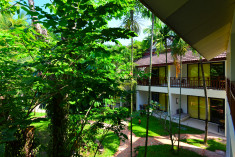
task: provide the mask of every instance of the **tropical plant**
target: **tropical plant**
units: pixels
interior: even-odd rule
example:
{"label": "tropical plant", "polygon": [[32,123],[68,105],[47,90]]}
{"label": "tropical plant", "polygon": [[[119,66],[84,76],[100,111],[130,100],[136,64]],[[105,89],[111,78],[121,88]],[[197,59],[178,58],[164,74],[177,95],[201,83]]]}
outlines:
{"label": "tropical plant", "polygon": [[[113,41],[118,43],[117,38],[127,38],[135,36],[135,33],[119,28],[107,28],[107,21],[114,17],[121,17],[127,11],[129,0],[113,1],[82,1],[79,3],[75,0],[65,2],[60,0],[56,0],[50,3],[44,5],[52,11],[49,13],[44,11],[39,7],[35,6],[35,10],[32,10],[32,5],[28,6],[26,2],[21,2],[22,8],[30,15],[39,17],[33,24],[40,23],[54,34],[53,36],[43,36],[40,31],[32,27],[16,26],[12,29],[1,31],[0,36],[1,40],[0,44],[1,86],[0,90],[1,96],[0,104],[1,124],[1,133],[0,142],[5,144],[8,151],[15,149],[13,156],[22,155],[22,149],[25,145],[23,131],[29,127],[32,121],[29,116],[32,111],[39,105],[43,103],[47,105],[48,118],[50,119],[50,135],[51,141],[48,148],[50,156],[71,156],[74,152],[78,152],[80,148],[85,149],[87,145],[80,145],[80,147],[75,147],[77,141],[84,141],[83,137],[85,133],[84,129],[92,113],[93,109],[99,109],[104,105],[104,101],[117,95],[121,95],[124,92],[119,88],[120,82],[126,79],[127,71],[119,71],[116,67],[117,63],[124,64],[120,57],[116,58],[108,46],[104,44],[107,41]],[[71,140],[69,136],[75,126],[80,128],[76,131],[78,139]],[[77,115],[82,117],[80,123],[71,123],[71,119],[74,120],[72,115]],[[102,124],[97,126],[102,129]],[[117,133],[122,129],[117,128]]]}

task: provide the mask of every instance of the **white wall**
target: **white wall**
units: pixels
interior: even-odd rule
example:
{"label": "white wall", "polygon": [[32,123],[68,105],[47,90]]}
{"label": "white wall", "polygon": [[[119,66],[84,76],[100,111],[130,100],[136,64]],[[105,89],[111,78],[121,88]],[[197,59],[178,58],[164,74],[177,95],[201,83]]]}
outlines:
{"label": "white wall", "polygon": [[[179,102],[180,98],[179,100],[180,96],[181,95],[175,94],[171,94],[171,111],[172,115],[176,114],[176,110],[179,109],[179,104],[180,103],[176,104],[176,99],[177,97]],[[183,109],[183,113],[187,113],[187,95],[182,95],[181,98],[181,108]]]}
{"label": "white wall", "polygon": [[[156,92],[167,93],[167,87],[163,87],[151,86],[151,90],[152,92]],[[148,91],[148,86],[144,86],[138,85],[136,86],[136,90],[143,91]]]}
{"label": "white wall", "polygon": [[[226,109],[227,109],[226,112],[226,121],[225,119],[226,123],[226,130],[227,140],[226,153],[226,157],[233,157],[231,156],[235,157],[235,131],[233,126],[234,126],[231,115],[230,110],[230,108],[227,104]],[[228,102],[227,103],[228,105]]]}
{"label": "white wall", "polygon": [[141,109],[139,107],[139,105],[148,104],[148,92],[144,91],[137,91],[136,102],[136,110],[137,110]]}
{"label": "white wall", "polygon": [[[204,89],[200,89],[186,88],[182,88],[182,95],[200,96],[203,97],[204,95]],[[225,99],[226,97],[226,91],[224,90],[218,90],[208,89],[207,91],[208,97],[218,98]],[[178,88],[170,88],[170,92],[174,94],[178,94],[180,93],[180,89]]]}

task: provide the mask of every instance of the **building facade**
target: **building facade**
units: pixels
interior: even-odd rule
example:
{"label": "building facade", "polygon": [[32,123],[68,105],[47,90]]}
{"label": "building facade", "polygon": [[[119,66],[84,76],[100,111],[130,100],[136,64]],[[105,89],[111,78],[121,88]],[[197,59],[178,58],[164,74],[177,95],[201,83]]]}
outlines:
{"label": "building facade", "polygon": [[[171,111],[171,115],[175,115],[179,112],[180,86],[180,74],[176,78],[176,66],[170,52],[168,52],[167,57],[167,64],[166,61],[166,54],[164,53],[157,55],[153,55],[152,63],[153,62],[151,85],[151,100],[158,102],[160,105],[158,109],[169,113],[168,108],[168,104],[170,104]],[[203,83],[202,74],[200,66],[200,58],[198,54],[194,54],[189,50],[182,58],[182,65],[181,102],[181,108],[183,113],[188,115],[188,117],[201,120],[205,120],[206,114],[206,105],[205,101]],[[226,125],[225,117],[226,113],[226,104],[227,102],[225,86],[226,82],[225,77],[226,79],[226,52],[208,61],[203,58],[203,65],[206,82],[208,88],[209,108],[209,122],[214,123],[220,125]],[[136,109],[138,110],[143,109],[148,102],[148,78],[139,77],[137,81],[136,94]],[[145,56],[137,61],[136,60],[136,65],[139,70],[147,73],[149,72],[149,56]],[[168,94],[168,83],[170,88]]]}

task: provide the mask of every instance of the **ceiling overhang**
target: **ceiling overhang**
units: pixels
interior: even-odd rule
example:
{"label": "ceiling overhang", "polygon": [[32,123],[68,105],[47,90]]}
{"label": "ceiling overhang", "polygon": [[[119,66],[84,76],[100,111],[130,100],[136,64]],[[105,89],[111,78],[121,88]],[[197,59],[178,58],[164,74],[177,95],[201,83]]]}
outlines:
{"label": "ceiling overhang", "polygon": [[195,49],[203,56],[208,60],[222,53],[227,50],[230,37],[233,16],[234,14],[235,0],[139,0],[159,18],[170,27],[190,45]]}

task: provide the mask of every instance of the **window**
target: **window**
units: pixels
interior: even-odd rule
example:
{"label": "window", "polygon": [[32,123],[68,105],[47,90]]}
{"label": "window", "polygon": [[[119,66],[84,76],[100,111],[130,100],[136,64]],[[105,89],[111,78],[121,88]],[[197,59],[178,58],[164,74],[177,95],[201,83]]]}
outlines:
{"label": "window", "polygon": [[168,108],[168,94],[166,93],[162,93],[152,92],[152,100],[158,102],[160,105],[158,109],[166,112]]}
{"label": "window", "polygon": [[[189,117],[205,120],[206,116],[206,105],[205,98],[203,97],[192,96],[188,96],[188,114],[191,116]],[[222,99],[208,98],[209,107],[208,112],[208,120],[215,123],[219,123],[224,120],[224,100]]]}
{"label": "window", "polygon": [[188,96],[188,113],[190,116],[190,117],[194,118],[198,118],[198,97],[194,96]]}

